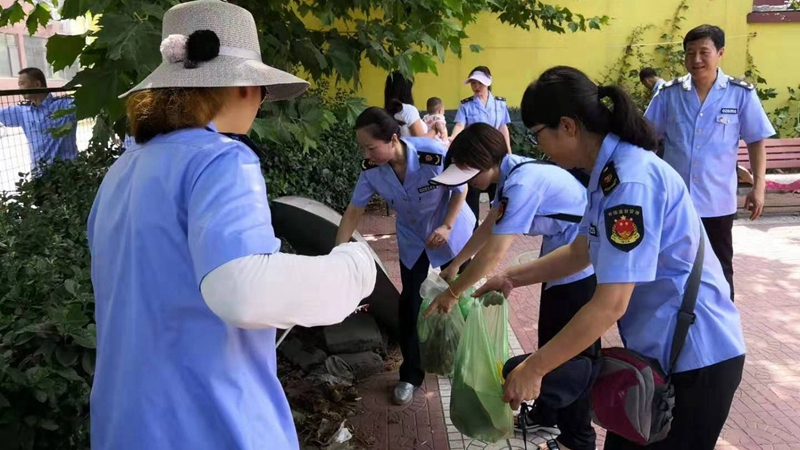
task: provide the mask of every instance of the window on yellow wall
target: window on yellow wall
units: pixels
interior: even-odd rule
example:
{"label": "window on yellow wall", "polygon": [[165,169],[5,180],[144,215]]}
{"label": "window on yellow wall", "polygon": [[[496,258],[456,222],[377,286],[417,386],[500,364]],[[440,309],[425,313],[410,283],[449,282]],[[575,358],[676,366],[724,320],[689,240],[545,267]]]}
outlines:
{"label": "window on yellow wall", "polygon": [[800,0],[753,0],[753,11],[748,16],[748,23],[775,23],[800,22]]}

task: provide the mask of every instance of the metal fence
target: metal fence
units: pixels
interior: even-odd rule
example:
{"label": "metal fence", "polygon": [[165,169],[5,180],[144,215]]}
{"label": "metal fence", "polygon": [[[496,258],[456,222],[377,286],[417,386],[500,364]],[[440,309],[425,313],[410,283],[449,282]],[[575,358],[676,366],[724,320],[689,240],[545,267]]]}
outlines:
{"label": "metal fence", "polygon": [[23,177],[27,177],[35,169],[56,159],[71,159],[88,147],[92,134],[94,123],[93,119],[82,120],[76,123],[72,99],[75,90],[60,88],[46,88],[48,89],[0,91],[0,160],[0,192],[12,193],[16,191],[16,183]]}

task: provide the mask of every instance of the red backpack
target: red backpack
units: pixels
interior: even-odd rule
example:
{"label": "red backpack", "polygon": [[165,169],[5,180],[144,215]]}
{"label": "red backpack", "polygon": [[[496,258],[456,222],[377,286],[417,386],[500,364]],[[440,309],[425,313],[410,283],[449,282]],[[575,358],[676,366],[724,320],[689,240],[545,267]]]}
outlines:
{"label": "red backpack", "polygon": [[679,312],[671,349],[669,366],[665,372],[657,361],[627,349],[618,347],[602,349],[600,372],[590,391],[593,421],[600,426],[632,442],[642,445],[653,443],[665,439],[670,430],[675,399],[674,391],[669,375],[674,368],[691,326],[695,320],[694,312],[703,266],[705,240],[702,232],[700,242],[692,270],[688,280]]}

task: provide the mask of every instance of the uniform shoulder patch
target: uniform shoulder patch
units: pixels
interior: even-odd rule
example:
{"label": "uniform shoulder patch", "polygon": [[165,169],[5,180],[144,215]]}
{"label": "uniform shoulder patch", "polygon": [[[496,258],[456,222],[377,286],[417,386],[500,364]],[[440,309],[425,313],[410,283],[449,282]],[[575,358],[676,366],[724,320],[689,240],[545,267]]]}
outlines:
{"label": "uniform shoulder patch", "polygon": [[502,197],[499,202],[497,218],[495,223],[499,223],[503,217],[508,203],[508,197]]}
{"label": "uniform shoulder patch", "polygon": [[461,103],[464,104],[468,103],[473,100],[474,97],[468,97],[461,100]]}
{"label": "uniform shoulder patch", "polygon": [[494,98],[498,101],[506,102],[506,98],[504,97],[496,97]]}
{"label": "uniform shoulder patch", "polygon": [[615,189],[620,183],[618,175],[616,171],[614,162],[610,161],[604,167],[601,172],[599,179],[599,185],[602,190],[604,195],[607,195]]}
{"label": "uniform shoulder patch", "polygon": [[752,90],[756,87],[752,84],[746,81],[742,80],[732,77],[729,76],[729,82],[734,85],[750,90]]}
{"label": "uniform shoulder patch", "polygon": [[442,155],[434,153],[428,152],[424,152],[418,151],[418,157],[420,165],[421,164],[434,165],[442,165]]}
{"label": "uniform shoulder patch", "polygon": [[361,163],[361,170],[363,171],[379,167],[378,165],[373,163],[368,160],[370,159],[363,159]]}
{"label": "uniform shoulder patch", "polygon": [[17,103],[18,106],[31,106],[32,104],[32,102],[28,100],[24,100]]}
{"label": "uniform shoulder patch", "polygon": [[636,248],[643,240],[645,232],[642,207],[633,205],[621,204],[604,210],[606,236],[610,244],[620,250],[625,252],[629,252]]}

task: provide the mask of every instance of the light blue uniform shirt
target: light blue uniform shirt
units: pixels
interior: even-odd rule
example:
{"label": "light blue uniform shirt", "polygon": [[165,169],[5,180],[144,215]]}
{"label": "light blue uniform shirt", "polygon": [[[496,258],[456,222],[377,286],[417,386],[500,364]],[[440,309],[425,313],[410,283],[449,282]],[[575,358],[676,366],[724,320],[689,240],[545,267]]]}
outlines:
{"label": "light blue uniform shirt", "polygon": [[[590,256],[596,272],[598,284],[635,283],[627,311],[617,324],[625,347],[659,361],[666,370],[678,313],[686,284],[694,262],[701,235],[705,230],[679,175],[653,153],[621,141],[617,135],[609,134],[604,140],[591,176],[589,187],[589,204],[581,226],[581,233],[588,235]],[[739,313],[730,298],[730,288],[723,275],[719,261],[705,238],[704,266],[695,309],[696,321],[691,327],[674,372],[683,372],[708,366],[745,354],[745,349]]]}
{"label": "light blue uniform shirt", "polygon": [[[560,247],[571,243],[579,233],[579,224],[586,208],[587,200],[587,191],[573,175],[557,166],[517,155],[508,155],[503,158],[500,166],[501,176],[492,206],[499,209],[500,216],[493,228],[493,234],[504,235],[524,234],[532,236],[543,236],[540,257],[550,253]],[[594,273],[593,268],[590,266],[580,272],[561,279],[547,282],[547,288],[568,283],[586,278]]]}
{"label": "light blue uniform shirt", "polygon": [[664,79],[660,78],[659,78],[654,85],[653,89],[652,90],[653,94],[657,93],[658,91],[666,82]]}
{"label": "light blue uniform shirt", "polygon": [[461,123],[468,126],[474,123],[485,123],[498,128],[511,122],[507,104],[504,98],[500,97],[496,97],[489,91],[488,98],[485,106],[477,96],[469,97],[462,100],[455,118],[455,123]]}
{"label": "light blue uniform shirt", "polygon": [[702,105],[692,82],[691,75],[687,75],[664,85],[653,99],[645,114],[652,123],[660,137],[664,138],[664,158],[683,178],[696,208],[701,217],[716,217],[734,214],[737,208],[736,192],[738,180],[736,164],[740,138],[749,144],[773,136],[775,132],[764,110],[752,85],[735,79],[718,70],[717,80]]}
{"label": "light blue uniform shirt", "polygon": [[229,261],[250,255],[277,253],[281,242],[274,236],[265,183],[257,156],[246,146],[212,130],[192,129],[161,135],[143,145],[133,145],[111,166],[98,192],[87,224],[92,261],[92,277],[96,301],[97,343],[96,372],[91,397],[91,437],[93,450],[186,449],[297,449],[299,445],[289,406],[276,374],[275,329],[247,330],[228,325],[208,308],[198,288],[205,275]]}
{"label": "light blue uniform shirt", "polygon": [[366,160],[362,164],[362,171],[355,187],[351,202],[354,206],[365,207],[374,194],[379,194],[397,213],[396,224],[400,261],[407,268],[411,269],[425,250],[433,267],[438,267],[452,260],[464,246],[471,236],[475,221],[474,215],[469,208],[462,206],[447,243],[436,249],[427,248],[425,244],[431,233],[443,223],[452,194],[464,192],[466,186],[450,187],[429,184],[430,180],[442,173],[446,147],[436,140],[422,137],[406,137],[401,139],[407,149],[407,165],[404,183],[400,181],[390,164],[370,166]]}
{"label": "light blue uniform shirt", "polygon": [[[70,160],[77,157],[77,145],[76,141],[77,125],[75,113],[71,113],[61,117],[53,117],[54,113],[73,107],[73,99],[69,97],[63,97],[57,98],[49,94],[39,106],[24,104],[17,105],[0,110],[0,123],[8,127],[22,127],[29,144],[31,163],[35,165],[40,162],[47,164],[52,163],[55,159]],[[51,129],[60,127],[72,122],[72,128],[65,136],[53,137]]]}

